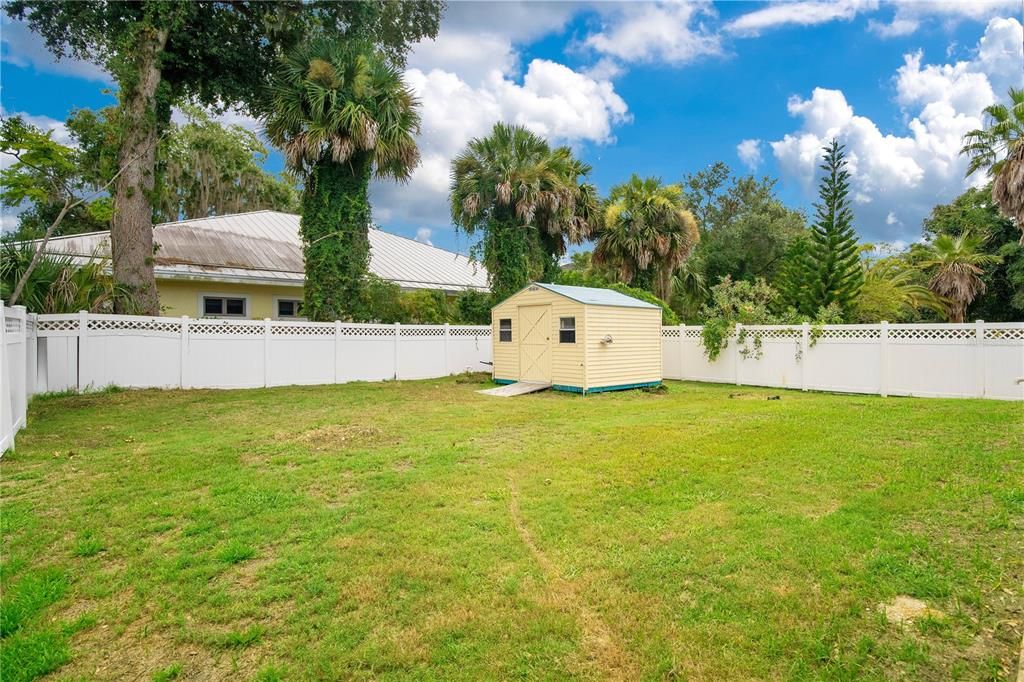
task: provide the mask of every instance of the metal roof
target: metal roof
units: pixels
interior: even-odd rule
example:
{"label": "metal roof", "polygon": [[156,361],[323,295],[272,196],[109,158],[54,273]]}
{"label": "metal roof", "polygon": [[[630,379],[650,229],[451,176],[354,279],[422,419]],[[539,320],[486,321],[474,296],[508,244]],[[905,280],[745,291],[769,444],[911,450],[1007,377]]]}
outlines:
{"label": "metal roof", "polygon": [[[304,280],[304,267],[298,215],[266,210],[154,225],[154,240],[159,246],[155,256],[155,270],[157,278],[199,279],[301,285]],[[370,272],[407,289],[432,289],[459,291],[469,289],[487,291],[487,274],[483,266],[472,262],[468,257],[377,229],[369,229],[371,251]],[[109,231],[50,239],[47,251],[75,256],[82,259],[109,255]]]}
{"label": "metal roof", "polygon": [[562,285],[536,282],[532,284],[584,304],[591,305],[644,308],[660,308],[655,305],[610,289]]}

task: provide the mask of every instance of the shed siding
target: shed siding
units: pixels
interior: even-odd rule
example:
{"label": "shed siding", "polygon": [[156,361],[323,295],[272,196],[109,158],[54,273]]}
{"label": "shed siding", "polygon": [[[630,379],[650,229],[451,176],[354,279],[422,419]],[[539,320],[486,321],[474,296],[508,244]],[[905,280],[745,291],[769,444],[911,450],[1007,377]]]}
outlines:
{"label": "shed siding", "polygon": [[[662,381],[661,309],[625,308],[605,306],[587,306],[587,389],[609,386],[617,386]],[[600,341],[607,335],[612,335],[613,343],[604,345]]]}
{"label": "shed siding", "polygon": [[[579,386],[584,386],[584,361],[587,335],[584,320],[585,306],[563,296],[539,288],[535,291],[525,290],[507,299],[492,309],[492,319],[494,378],[519,380],[519,346],[521,331],[518,310],[519,306],[551,305],[550,323],[551,383]],[[559,317],[576,317],[576,344],[558,344]],[[512,343],[499,342],[499,321],[502,317],[512,319]]]}

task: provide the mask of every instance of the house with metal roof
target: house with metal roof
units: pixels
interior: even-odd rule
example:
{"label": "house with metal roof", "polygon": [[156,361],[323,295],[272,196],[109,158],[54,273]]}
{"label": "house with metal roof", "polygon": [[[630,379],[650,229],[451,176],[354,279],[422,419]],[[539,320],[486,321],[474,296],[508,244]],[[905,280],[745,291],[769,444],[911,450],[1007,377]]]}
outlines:
{"label": "house with metal roof", "polygon": [[660,307],[609,289],[559,285],[536,282],[529,285],[492,308],[492,347],[494,380],[499,383],[522,382],[550,386],[555,389],[584,393],[659,385],[662,380],[662,312]]}
{"label": "house with metal roof", "polygon": [[[298,215],[266,210],[166,223],[154,226],[154,240],[157,245],[154,267],[162,311],[171,316],[261,318],[285,319],[299,317],[305,276]],[[483,266],[462,255],[377,229],[370,229],[370,272],[407,290],[432,289],[452,294],[467,290],[488,291],[487,274]],[[69,255],[81,261],[110,255],[109,231],[50,239],[46,251]]]}

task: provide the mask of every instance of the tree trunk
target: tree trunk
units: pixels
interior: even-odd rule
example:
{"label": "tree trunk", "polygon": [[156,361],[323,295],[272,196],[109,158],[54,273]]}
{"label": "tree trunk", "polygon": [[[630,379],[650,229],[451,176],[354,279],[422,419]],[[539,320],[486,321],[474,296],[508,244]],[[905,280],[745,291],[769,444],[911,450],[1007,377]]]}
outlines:
{"label": "tree trunk", "polygon": [[511,209],[500,206],[491,217],[484,240],[484,264],[488,271],[490,287],[494,303],[499,302],[517,292],[531,281],[531,247],[528,230],[519,223]]}
{"label": "tree trunk", "polygon": [[125,131],[119,154],[119,166],[124,169],[114,186],[114,210],[111,225],[111,254],[114,280],[128,291],[130,300],[117,303],[116,310],[121,313],[128,312],[152,315],[159,315],[159,302],[153,267],[154,250],[152,201],[158,137],[156,111],[156,98],[161,79],[159,56],[167,41],[168,30],[161,28],[141,32],[133,84],[124,88],[121,94],[121,115]]}
{"label": "tree trunk", "polygon": [[374,313],[366,309],[365,295],[370,253],[368,231],[371,215],[368,193],[371,170],[370,156],[359,152],[344,164],[326,160],[315,167],[309,177],[303,195],[300,231],[303,241],[306,278],[304,290],[304,313],[313,321],[350,320],[363,321]]}

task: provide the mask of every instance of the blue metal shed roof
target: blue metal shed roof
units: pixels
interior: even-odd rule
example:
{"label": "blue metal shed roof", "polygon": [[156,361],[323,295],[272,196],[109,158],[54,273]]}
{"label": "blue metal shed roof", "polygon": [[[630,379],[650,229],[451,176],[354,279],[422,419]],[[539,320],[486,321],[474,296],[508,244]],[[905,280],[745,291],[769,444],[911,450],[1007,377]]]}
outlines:
{"label": "blue metal shed roof", "polygon": [[536,282],[532,284],[584,304],[623,307],[646,308],[659,308],[659,306],[632,297],[610,289],[562,285]]}

